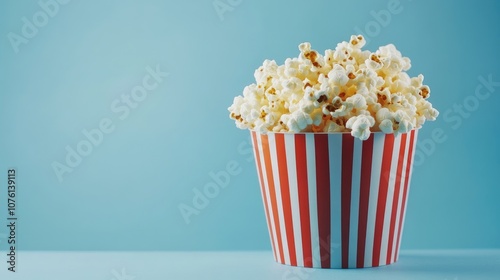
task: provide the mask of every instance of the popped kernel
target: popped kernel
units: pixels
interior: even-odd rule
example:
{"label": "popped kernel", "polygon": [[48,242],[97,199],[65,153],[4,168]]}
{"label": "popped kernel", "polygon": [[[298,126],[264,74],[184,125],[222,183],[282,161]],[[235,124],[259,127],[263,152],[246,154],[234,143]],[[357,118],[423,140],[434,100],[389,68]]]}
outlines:
{"label": "popped kernel", "polygon": [[374,118],[370,115],[366,115],[362,114],[362,115],[355,116],[350,118],[346,123],[346,128],[350,128],[351,130],[351,135],[358,138],[362,140],[365,140],[369,138],[370,134],[370,129],[375,123],[375,122]]}

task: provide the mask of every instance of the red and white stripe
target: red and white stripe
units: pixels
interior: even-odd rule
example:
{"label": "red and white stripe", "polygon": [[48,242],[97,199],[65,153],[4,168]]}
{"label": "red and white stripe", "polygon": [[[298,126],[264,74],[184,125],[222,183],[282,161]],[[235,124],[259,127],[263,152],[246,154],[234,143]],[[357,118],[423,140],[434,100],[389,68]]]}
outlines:
{"label": "red and white stripe", "polygon": [[297,134],[274,133],[262,134],[251,132],[262,195],[272,247],[276,261],[285,264],[296,266],[332,268],[347,268],[381,266],[395,262],[398,255],[403,227],[414,153],[418,131],[414,130],[406,134],[395,135],[380,133],[374,133],[365,141],[354,138],[349,134],[315,134],[311,133]]}

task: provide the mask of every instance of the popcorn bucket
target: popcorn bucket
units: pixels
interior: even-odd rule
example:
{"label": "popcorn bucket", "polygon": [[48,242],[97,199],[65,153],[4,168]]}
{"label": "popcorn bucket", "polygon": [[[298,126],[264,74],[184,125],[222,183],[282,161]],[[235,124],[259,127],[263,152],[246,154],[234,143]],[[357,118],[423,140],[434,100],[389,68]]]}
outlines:
{"label": "popcorn bucket", "polygon": [[322,268],[357,268],[381,266],[397,262],[400,245],[418,130],[413,130],[405,134],[394,135],[375,132],[365,141],[355,138],[348,133],[275,133],[261,134],[251,131],[254,152],[268,227],[275,260],[280,263],[295,266]]}

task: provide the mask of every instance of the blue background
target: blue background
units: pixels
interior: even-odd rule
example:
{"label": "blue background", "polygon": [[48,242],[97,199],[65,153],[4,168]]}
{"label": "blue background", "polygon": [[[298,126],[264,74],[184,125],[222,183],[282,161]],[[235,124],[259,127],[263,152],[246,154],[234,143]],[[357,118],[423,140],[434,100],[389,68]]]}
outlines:
{"label": "blue background", "polygon": [[[423,72],[432,91],[430,100],[441,113],[437,122],[428,122],[420,132],[419,162],[414,171],[402,245],[404,249],[439,248],[500,248],[499,196],[500,149],[498,145],[500,86],[495,86],[487,99],[479,101],[473,97],[481,77],[499,82],[500,5],[498,1],[420,1],[400,0],[400,11],[385,22],[375,20],[391,1],[221,1],[233,7],[219,15],[212,1],[89,1],[75,0],[59,5],[59,11],[15,52],[8,36],[9,32],[22,35],[23,17],[30,19],[42,8],[34,1],[9,1],[0,3],[0,175],[0,222],[6,219],[6,174],[9,167],[17,168],[19,250],[236,250],[271,249],[254,164],[248,153],[248,132],[238,130],[228,116],[227,108],[244,87],[253,81],[253,71],[267,58],[283,63],[285,58],[297,56],[299,43],[309,41],[316,50],[323,52],[361,30],[370,41],[365,48],[374,51],[380,45],[394,43],[401,52],[412,59],[411,77]],[[51,165],[55,161],[65,164],[66,146],[74,147],[85,138],[81,131],[95,129],[103,118],[110,118],[116,128],[70,173],[65,173],[60,183]],[[180,213],[179,204],[192,205],[194,191],[213,181],[209,172],[218,172],[234,161],[241,170],[218,195],[187,224]],[[122,121],[109,105],[141,83],[147,67],[157,67],[170,74]],[[0,228],[0,249],[5,250],[6,227]],[[441,143],[431,143],[433,131],[442,131]],[[468,110],[461,116],[453,107],[465,103]]]}

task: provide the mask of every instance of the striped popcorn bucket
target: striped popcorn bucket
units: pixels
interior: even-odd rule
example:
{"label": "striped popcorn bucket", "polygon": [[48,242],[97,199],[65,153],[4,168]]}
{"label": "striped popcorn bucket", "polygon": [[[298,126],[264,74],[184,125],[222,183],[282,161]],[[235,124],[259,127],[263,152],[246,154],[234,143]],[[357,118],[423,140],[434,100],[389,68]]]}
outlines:
{"label": "striped popcorn bucket", "polygon": [[348,133],[323,134],[319,133],[275,133],[261,134],[251,130],[251,135],[269,232],[275,260],[280,263],[295,266],[326,268],[351,268],[374,267],[397,262],[400,245],[418,130],[413,130],[408,133],[396,136],[379,132],[373,133],[365,142],[353,137]]}

